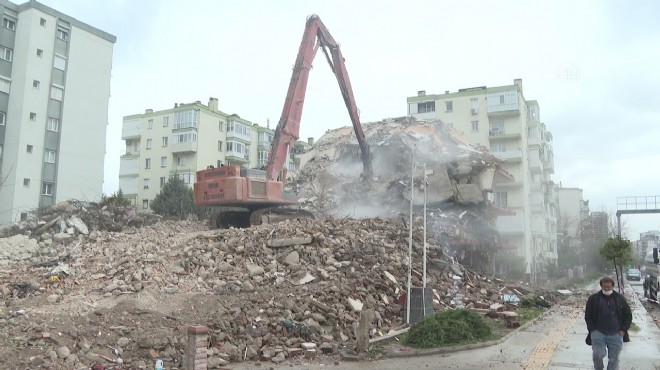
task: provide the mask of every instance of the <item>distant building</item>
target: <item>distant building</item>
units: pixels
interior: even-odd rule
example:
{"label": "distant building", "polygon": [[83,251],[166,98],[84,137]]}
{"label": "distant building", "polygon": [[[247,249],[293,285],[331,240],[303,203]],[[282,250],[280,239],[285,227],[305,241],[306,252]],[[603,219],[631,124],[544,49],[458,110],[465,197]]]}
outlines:
{"label": "distant building", "polygon": [[419,91],[417,96],[407,98],[407,113],[422,121],[439,119],[460,133],[472,143],[484,145],[494,154],[505,160],[503,168],[515,177],[515,181],[499,181],[494,188],[493,201],[497,206],[512,211],[510,215],[500,215],[497,219],[497,229],[503,240],[504,248],[513,248],[514,255],[524,257],[527,273],[537,274],[542,272],[546,264],[557,262],[556,208],[557,196],[552,178],[554,171],[554,159],[552,143],[552,135],[541,121],[539,104],[534,100],[526,100],[523,95],[522,79],[515,79],[513,85],[494,87],[481,87],[461,89],[457,92],[427,95],[425,91]]}
{"label": "distant building", "polygon": [[[176,175],[192,188],[196,172],[209,166],[234,165],[246,168],[260,168],[267,164],[269,154],[274,135],[274,130],[248,121],[235,114],[228,114],[218,110],[218,99],[210,98],[206,106],[199,101],[187,104],[177,102],[173,108],[157,111],[147,108],[143,114],[128,115],[123,118],[122,137],[126,146],[120,161],[119,186],[126,198],[146,209],[170,176]],[[300,141],[290,151],[287,167],[289,171],[296,171],[301,154],[310,144]]]}
{"label": "distant building", "polygon": [[3,15],[3,25],[0,29],[0,225],[28,218],[29,213],[39,207],[49,206],[66,199],[98,200],[102,194],[105,149],[113,49],[116,37],[32,0],[19,5],[4,0],[0,0],[0,10]]}

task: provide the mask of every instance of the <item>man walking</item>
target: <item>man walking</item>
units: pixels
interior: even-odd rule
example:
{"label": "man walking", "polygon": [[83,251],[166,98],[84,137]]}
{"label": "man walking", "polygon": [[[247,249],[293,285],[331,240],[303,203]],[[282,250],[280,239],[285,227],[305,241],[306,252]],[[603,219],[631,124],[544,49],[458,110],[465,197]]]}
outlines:
{"label": "man walking", "polygon": [[632,322],[632,315],[630,307],[622,295],[614,291],[614,281],[608,277],[603,277],[600,281],[601,290],[588,298],[585,311],[585,319],[589,334],[587,342],[591,339],[592,347],[592,356],[595,370],[604,370],[603,359],[607,353],[608,359],[607,370],[619,370],[619,357],[624,341],[629,342],[627,333]]}

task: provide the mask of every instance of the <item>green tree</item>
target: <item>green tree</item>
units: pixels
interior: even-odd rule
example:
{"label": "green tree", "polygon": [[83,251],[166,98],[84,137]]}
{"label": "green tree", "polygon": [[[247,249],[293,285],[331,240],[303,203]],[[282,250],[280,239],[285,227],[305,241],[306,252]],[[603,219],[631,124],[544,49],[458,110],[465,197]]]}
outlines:
{"label": "green tree", "polygon": [[622,272],[623,266],[632,262],[633,261],[632,246],[630,241],[616,237],[609,237],[599,252],[606,260],[611,261],[614,265],[618,284],[620,290],[622,287]]}
{"label": "green tree", "polygon": [[191,213],[195,213],[194,197],[193,190],[186,185],[177,175],[172,175],[169,179],[163,186],[160,192],[151,203],[151,209],[157,214],[167,217],[182,219],[186,218]]}

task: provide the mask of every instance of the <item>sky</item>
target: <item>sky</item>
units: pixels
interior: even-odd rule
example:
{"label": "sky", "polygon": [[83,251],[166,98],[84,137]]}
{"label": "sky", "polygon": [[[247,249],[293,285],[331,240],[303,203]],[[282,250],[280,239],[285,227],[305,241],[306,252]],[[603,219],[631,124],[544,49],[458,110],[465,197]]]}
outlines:
{"label": "sky", "polygon": [[[289,0],[271,1],[181,0],[40,0],[44,4],[118,37],[114,48],[106,155],[104,193],[118,190],[119,158],[125,148],[121,138],[122,116],[142,113],[146,109],[169,110],[176,102],[208,102],[209,97],[219,98],[219,109],[265,126],[269,118],[273,129],[279,119],[307,16],[317,13],[341,47],[363,123],[407,114],[406,98],[425,90],[431,94],[477,86],[504,86],[521,77],[525,99],[538,101],[541,108],[541,120],[554,135],[555,183],[583,189],[592,211],[616,212],[618,196],[659,196],[656,208],[660,208],[660,61],[660,2],[652,0],[622,2],[606,0],[568,1],[493,1]],[[335,79],[320,52],[310,74],[301,126],[301,139],[321,137],[328,129],[351,125]],[[627,236],[636,240],[640,232],[660,229],[660,215],[623,216]]]}

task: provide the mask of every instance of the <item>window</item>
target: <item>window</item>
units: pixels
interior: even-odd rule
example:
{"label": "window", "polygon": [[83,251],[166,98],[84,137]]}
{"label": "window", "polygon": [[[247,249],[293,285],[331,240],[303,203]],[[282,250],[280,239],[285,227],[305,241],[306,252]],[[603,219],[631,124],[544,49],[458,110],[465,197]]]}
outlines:
{"label": "window", "polygon": [[504,143],[494,143],[490,145],[490,151],[495,153],[496,152],[505,152],[506,150],[506,144]]}
{"label": "window", "polygon": [[175,134],[173,136],[173,144],[175,144],[187,142],[196,142],[197,140],[197,133],[193,132],[189,132],[185,133]]}
{"label": "window", "polygon": [[145,189],[149,189],[149,178],[144,178],[143,181],[143,188]]}
{"label": "window", "polygon": [[47,26],[46,25],[46,19],[42,18],[40,20],[40,25],[43,27]]}
{"label": "window", "polygon": [[66,41],[68,40],[68,31],[60,28],[58,28],[57,33],[57,38],[61,40]]}
{"label": "window", "polygon": [[223,131],[224,122],[223,121],[219,121],[218,127],[219,131]]}
{"label": "window", "polygon": [[28,178],[24,178],[23,181],[23,186],[25,187],[29,187],[30,185],[30,179]]}
{"label": "window", "polygon": [[232,120],[233,121],[228,121],[227,126],[227,132],[232,132],[243,136],[247,138],[251,138],[251,128],[248,126],[237,122]]}
{"label": "window", "polygon": [[7,18],[4,18],[3,21],[3,25],[6,29],[13,30],[11,31],[15,30],[16,24],[14,20],[11,20]]}
{"label": "window", "polygon": [[32,153],[33,149],[33,145],[27,145],[26,150],[27,153]]}
{"label": "window", "polygon": [[161,188],[165,185],[166,181],[166,177],[160,177],[160,188]]}
{"label": "window", "polygon": [[28,213],[26,212],[22,212],[20,215],[20,220],[22,221],[26,221],[28,217]]}
{"label": "window", "polygon": [[475,121],[471,121],[471,124],[472,132],[478,132],[479,130],[479,121],[477,120],[473,120]]}
{"label": "window", "polygon": [[179,179],[180,179],[185,183],[183,184],[189,185],[194,184],[195,180],[195,173],[183,173],[177,175]]}
{"label": "window", "polygon": [[9,94],[11,85],[11,81],[3,78],[0,78],[0,92],[3,92]]}
{"label": "window", "polygon": [[500,208],[507,208],[507,192],[495,192],[494,195],[494,204]]}
{"label": "window", "polygon": [[268,151],[258,151],[257,154],[257,164],[260,166],[267,164],[269,155]]}
{"label": "window", "polygon": [[187,162],[186,159],[186,157],[182,156],[178,156],[176,159],[177,165],[180,166],[185,166]]}
{"label": "window", "polygon": [[42,185],[42,195],[52,196],[54,193],[54,183],[44,182]]}
{"label": "window", "polygon": [[148,129],[152,129],[153,127],[153,119],[149,119],[148,122]]}
{"label": "window", "polygon": [[162,137],[162,147],[167,147],[168,143],[168,137]]}
{"label": "window", "polygon": [[218,141],[218,151],[222,152],[223,145],[223,141]]}
{"label": "window", "polygon": [[0,112],[0,126],[2,126],[6,124],[6,113],[1,111]]}
{"label": "window", "polygon": [[66,66],[66,61],[65,57],[56,54],[54,60],[53,67],[59,70],[60,70],[64,71]]}
{"label": "window", "polygon": [[45,159],[44,157],[45,162],[50,163],[55,163],[56,153],[55,151],[51,150],[46,150],[45,153]]}
{"label": "window", "polygon": [[3,147],[2,143],[1,145],[0,143],[0,159],[2,159]]}
{"label": "window", "polygon": [[476,98],[471,98],[470,100],[471,110],[471,114],[474,115],[478,114],[478,99]]}
{"label": "window", "polygon": [[63,88],[52,86],[51,88],[51,92],[50,97],[55,100],[60,101],[62,101],[64,92]]}
{"label": "window", "polygon": [[40,81],[36,80],[33,80],[33,87],[38,89],[40,86]]}
{"label": "window", "polygon": [[152,139],[147,139],[146,142],[146,149],[149,150],[152,148]]}
{"label": "window", "polygon": [[169,123],[169,116],[165,116],[164,118],[163,116],[163,127],[168,127]]}
{"label": "window", "polygon": [[39,57],[43,57],[43,50],[41,49],[37,49],[36,54]]}
{"label": "window", "polygon": [[29,116],[29,119],[32,121],[36,121],[37,117],[37,114],[33,112],[31,112]]}
{"label": "window", "polygon": [[167,156],[162,156],[161,159],[161,167],[166,167],[167,165],[167,158],[168,160]]}
{"label": "window", "polygon": [[11,62],[12,61],[13,51],[12,49],[4,47],[5,46],[0,46],[0,58],[9,62]]}
{"label": "window", "polygon": [[448,112],[452,112],[453,110],[453,102],[451,101],[445,101],[445,111]]}
{"label": "window", "polygon": [[150,169],[151,167],[151,160],[150,158],[146,158],[145,161],[145,169]]}
{"label": "window", "polygon": [[490,123],[490,135],[496,136],[505,134],[505,124],[503,120],[498,120]]}
{"label": "window", "polygon": [[233,152],[231,151],[241,154],[246,154],[247,152],[246,147],[243,143],[231,141],[227,141],[227,152]]}
{"label": "window", "polygon": [[424,113],[435,112],[435,102],[433,101],[431,102],[426,102],[418,103],[418,113]]}
{"label": "window", "polygon": [[197,128],[197,124],[199,116],[199,111],[190,109],[185,111],[175,112],[174,121],[174,129],[193,128]]}
{"label": "window", "polygon": [[259,145],[270,147],[272,142],[274,138],[274,135],[266,132],[260,132],[258,136],[258,141]]}
{"label": "window", "polygon": [[149,203],[148,199],[143,199],[142,204],[143,208],[146,209],[149,207]]}
{"label": "window", "polygon": [[48,119],[47,126],[47,130],[55,132],[58,132],[59,128],[59,119],[49,117]]}

